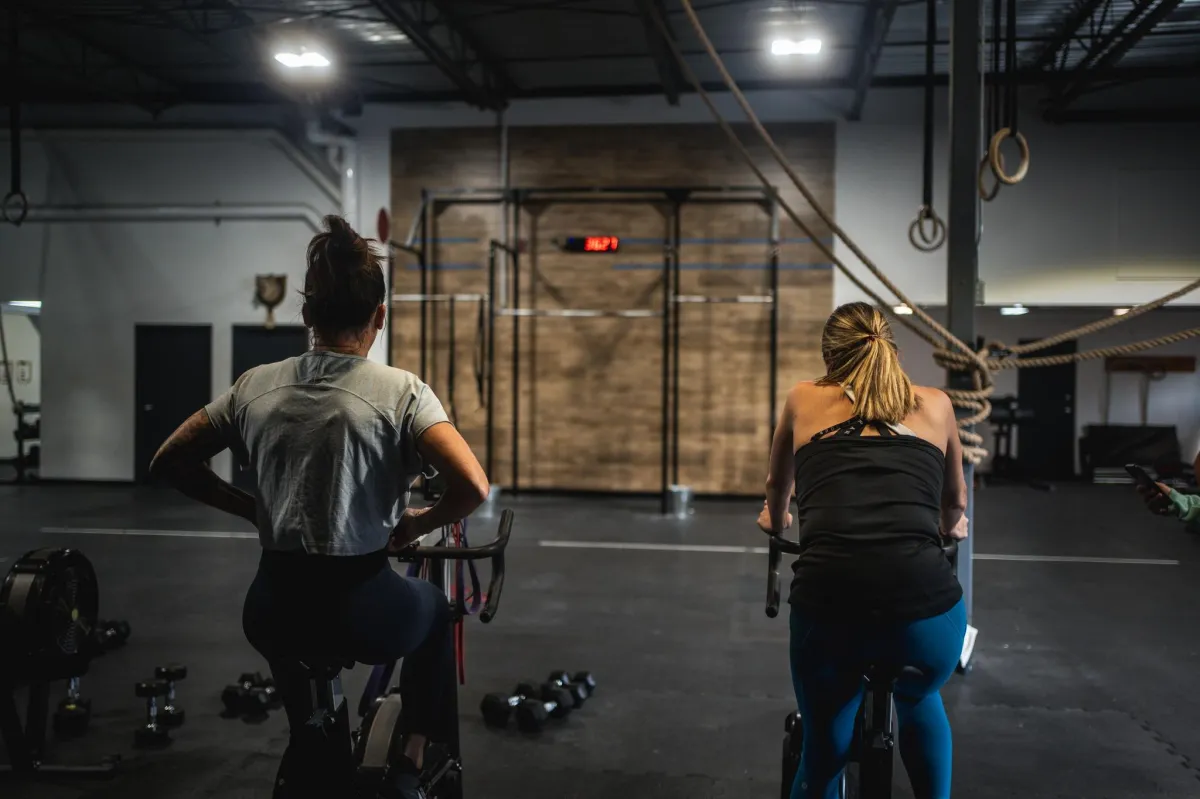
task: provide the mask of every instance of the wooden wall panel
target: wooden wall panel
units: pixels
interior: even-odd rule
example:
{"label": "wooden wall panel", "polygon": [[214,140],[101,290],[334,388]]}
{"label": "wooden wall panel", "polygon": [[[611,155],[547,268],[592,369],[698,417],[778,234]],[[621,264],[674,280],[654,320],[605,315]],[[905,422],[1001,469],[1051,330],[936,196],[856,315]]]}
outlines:
{"label": "wooden wall panel", "polygon": [[[653,319],[525,318],[520,319],[520,484],[525,487],[656,492],[660,486],[662,319]],[[769,437],[769,305],[684,305],[680,306],[679,481],[702,493],[762,493]],[[521,215],[520,308],[662,309],[662,241],[669,230],[669,208],[654,204],[526,204]],[[672,185],[754,185],[754,178],[712,126],[614,126],[510,129],[510,185],[521,187]],[[680,293],[724,296],[767,293],[770,220],[766,208],[724,204],[683,206]],[[494,130],[401,130],[393,133],[393,214],[397,228],[407,230],[424,188],[493,187],[499,182],[497,139]],[[832,307],[832,273],[818,249],[781,213],[778,403],[795,381],[820,375],[820,328]],[[477,305],[459,302],[455,310],[455,343],[450,347],[448,307],[430,307],[430,347],[426,378],[447,404],[451,351],[454,356],[454,409],[463,434],[483,460],[485,411],[476,388]],[[499,207],[491,205],[452,206],[430,221],[438,269],[429,271],[429,292],[484,292],[487,288],[487,241],[502,235]],[[834,130],[830,125],[772,126],[773,136],[820,200],[834,211]],[[497,319],[494,483],[511,484],[512,318]],[[418,305],[394,306],[393,364],[417,371]],[[751,147],[775,186],[822,238],[830,235],[761,147]],[[563,254],[554,241],[567,235],[614,234],[624,239],[616,254]],[[412,257],[398,252],[393,282],[396,293],[417,292],[419,285]]]}

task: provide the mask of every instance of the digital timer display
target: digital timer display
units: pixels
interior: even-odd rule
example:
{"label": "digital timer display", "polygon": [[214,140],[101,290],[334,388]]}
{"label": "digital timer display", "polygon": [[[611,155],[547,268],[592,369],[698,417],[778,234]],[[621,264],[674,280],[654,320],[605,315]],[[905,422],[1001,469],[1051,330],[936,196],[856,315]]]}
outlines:
{"label": "digital timer display", "polygon": [[563,244],[563,249],[568,252],[597,253],[613,253],[619,250],[620,238],[615,236],[586,236],[582,237],[568,237]]}

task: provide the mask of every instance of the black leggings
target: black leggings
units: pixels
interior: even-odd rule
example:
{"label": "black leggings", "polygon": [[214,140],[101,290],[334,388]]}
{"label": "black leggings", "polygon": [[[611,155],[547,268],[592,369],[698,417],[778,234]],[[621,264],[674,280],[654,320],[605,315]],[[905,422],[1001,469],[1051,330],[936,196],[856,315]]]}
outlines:
{"label": "black leggings", "polygon": [[403,658],[399,684],[402,701],[402,730],[443,742],[452,720],[450,700],[455,674],[449,603],[442,591],[426,581],[407,577],[393,571],[384,553],[355,557],[333,557],[264,552],[257,574],[248,591],[243,610],[243,628],[249,642],[268,660],[294,737],[307,721],[310,701],[308,680],[292,660],[305,656],[339,656],[375,666]]}

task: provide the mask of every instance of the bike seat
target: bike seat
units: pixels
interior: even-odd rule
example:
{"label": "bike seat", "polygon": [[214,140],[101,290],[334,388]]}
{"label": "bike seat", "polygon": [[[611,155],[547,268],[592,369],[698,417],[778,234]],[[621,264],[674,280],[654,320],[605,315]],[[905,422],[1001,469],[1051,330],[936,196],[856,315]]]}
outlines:
{"label": "bike seat", "polygon": [[297,660],[302,668],[307,672],[310,679],[327,680],[332,680],[344,669],[354,668],[355,659],[340,655],[316,655],[307,657],[298,657]]}
{"label": "bike seat", "polygon": [[865,675],[869,681],[893,684],[902,677],[919,678],[924,677],[924,672],[917,667],[883,663],[869,663],[865,670]]}

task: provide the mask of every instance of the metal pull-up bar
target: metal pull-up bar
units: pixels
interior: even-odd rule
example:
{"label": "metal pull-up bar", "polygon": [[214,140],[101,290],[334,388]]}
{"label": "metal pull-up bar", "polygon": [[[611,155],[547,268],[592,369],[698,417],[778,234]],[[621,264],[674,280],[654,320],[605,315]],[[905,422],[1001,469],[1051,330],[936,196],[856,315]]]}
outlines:
{"label": "metal pull-up bar", "polygon": [[488,295],[483,293],[430,294],[414,293],[410,294],[392,294],[392,303],[415,302],[448,302],[452,301],[467,302],[480,302],[488,300]]}
{"label": "metal pull-up bar", "polygon": [[775,301],[773,295],[741,295],[724,297],[700,295],[677,295],[673,301],[679,304],[771,304]]}
{"label": "metal pull-up bar", "polygon": [[657,318],[663,316],[662,312],[650,309],[632,309],[616,310],[594,309],[548,309],[526,308],[497,309],[497,315],[512,317],[587,318]]}
{"label": "metal pull-up bar", "polygon": [[[419,303],[421,307],[421,375],[425,376],[428,344],[426,315],[444,303],[478,301],[486,331],[482,373],[486,382],[486,472],[495,481],[495,409],[496,319],[511,319],[510,359],[511,365],[510,489],[515,495],[520,489],[522,318],[571,318],[660,319],[662,327],[662,360],[661,491],[662,513],[667,513],[670,484],[679,480],[680,362],[680,309],[683,304],[758,304],[769,312],[770,328],[769,415],[772,429],[775,423],[779,311],[779,258],[780,238],[777,202],[774,187],[754,186],[678,186],[428,189],[422,191],[420,205],[404,242],[390,241],[392,252],[403,251],[413,255],[420,271],[420,293],[392,295],[392,303]],[[521,240],[522,207],[533,203],[539,208],[551,204],[666,203],[670,208],[663,244],[661,309],[521,308],[521,262],[537,244]],[[759,206],[769,216],[767,268],[770,282],[764,293],[728,296],[687,295],[680,293],[681,206],[691,204],[744,204]],[[487,293],[474,295],[439,293],[434,218],[447,207],[459,204],[497,204],[507,206],[502,227],[506,241],[487,237]]]}

